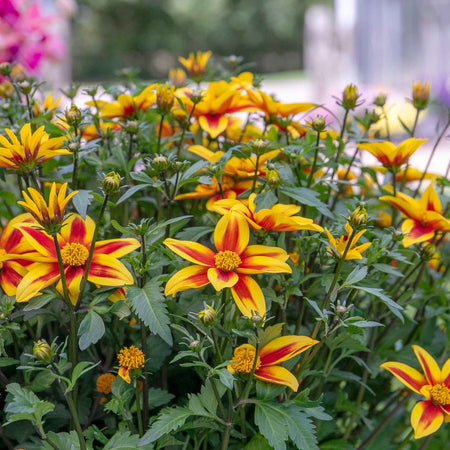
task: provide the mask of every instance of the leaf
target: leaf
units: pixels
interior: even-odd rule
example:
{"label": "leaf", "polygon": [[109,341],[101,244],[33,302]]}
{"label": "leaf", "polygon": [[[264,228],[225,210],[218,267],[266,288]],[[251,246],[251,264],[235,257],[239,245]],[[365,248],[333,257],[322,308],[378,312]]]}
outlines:
{"label": "leaf", "polygon": [[137,192],[146,188],[150,185],[146,184],[141,184],[132,187],[125,192],[116,203],[116,205],[118,205],[122,203],[133,195]]}
{"label": "leaf", "polygon": [[367,266],[358,267],[358,265],[348,276],[342,286],[343,287],[351,286],[365,278],[367,276],[368,270]]}
{"label": "leaf", "polygon": [[78,190],[77,194],[73,196],[72,201],[73,204],[79,215],[84,219],[86,218],[87,210],[87,209],[90,204],[93,197],[92,192],[89,190]]}
{"label": "leaf", "polygon": [[220,380],[223,385],[230,390],[232,391],[235,378],[234,377],[228,369],[224,368],[225,369],[220,370],[219,375]]}
{"label": "leaf", "polygon": [[75,385],[77,381],[82,375],[95,367],[99,364],[100,364],[100,360],[98,363],[94,364],[90,362],[82,361],[76,365],[72,372],[71,381],[71,390]]}
{"label": "leaf", "polygon": [[16,359],[8,357],[3,357],[1,358],[0,359],[0,367],[5,367],[13,365],[20,363],[20,361]]}
{"label": "leaf", "polygon": [[328,208],[327,205],[318,199],[319,194],[312,190],[307,188],[291,187],[283,187],[278,189],[281,192],[295,200],[296,200],[305,205],[312,206],[316,208],[321,213],[325,216],[334,219],[334,215],[332,213]]}
{"label": "leaf", "polygon": [[[60,450],[80,450],[79,438],[75,430],[70,432],[71,433],[63,432],[56,433],[50,430],[47,434],[49,440]],[[55,450],[48,442],[45,442],[41,449],[50,450]]]}
{"label": "leaf", "polygon": [[54,299],[55,299],[55,294],[53,293],[44,293],[44,294],[34,297],[28,301],[24,308],[24,311],[29,311],[42,308],[44,306]]}
{"label": "leaf", "polygon": [[78,331],[78,336],[80,336],[79,342],[79,346],[81,350],[87,349],[91,344],[95,344],[104,335],[105,331],[105,326],[103,320],[99,314],[92,310],[90,310],[80,324]]}
{"label": "leaf", "polygon": [[244,448],[244,450],[272,450],[272,448],[265,437],[260,434],[255,434],[252,438],[247,444]]}
{"label": "leaf", "polygon": [[172,346],[172,337],[169,325],[170,321],[167,311],[167,306],[165,302],[165,298],[161,291],[160,282],[150,281],[142,288],[135,286],[128,287],[127,292],[127,298],[131,305],[132,309],[141,320],[149,327],[150,331],[160,336],[166,342]]}
{"label": "leaf", "polygon": [[314,434],[315,428],[312,422],[308,417],[308,415],[301,411],[298,407],[291,405],[287,410],[287,417],[288,415],[287,423],[289,436],[297,447],[298,449],[308,450],[310,449],[314,450],[318,449],[316,435]]}
{"label": "leaf", "polygon": [[174,395],[166,391],[162,390],[158,388],[150,388],[149,391],[149,409],[153,409],[158,407],[162,405],[168,404],[174,397]]}
{"label": "leaf", "polygon": [[342,439],[334,439],[323,443],[320,445],[320,449],[323,450],[354,450],[355,448],[352,444]]}
{"label": "leaf", "polygon": [[213,230],[213,228],[209,226],[200,226],[198,227],[189,227],[186,229],[177,233],[176,238],[182,240],[186,240],[193,241],[197,242],[200,238],[207,234],[211,233]]}
{"label": "leaf", "polygon": [[136,450],[138,447],[139,439],[139,435],[133,435],[128,431],[117,431],[107,443],[103,448],[103,450]]}
{"label": "leaf", "polygon": [[279,201],[277,197],[273,192],[269,191],[268,192],[264,192],[256,196],[254,202],[256,204],[255,213],[262,209],[269,209],[275,204]]}
{"label": "leaf", "polygon": [[146,445],[155,441],[161,437],[181,427],[192,414],[188,408],[184,407],[176,407],[172,408],[166,408],[161,412],[156,420],[140,440],[138,444],[140,446]]}
{"label": "leaf", "polygon": [[404,276],[399,270],[389,264],[375,263],[372,265],[378,270],[385,273],[390,274],[397,277],[404,277]]}
{"label": "leaf", "polygon": [[392,313],[404,323],[404,318],[400,311],[404,309],[402,306],[394,302],[391,298],[384,294],[382,289],[378,288],[374,288],[359,286],[354,286],[354,288],[358,289],[373,295],[379,298],[389,309]]}

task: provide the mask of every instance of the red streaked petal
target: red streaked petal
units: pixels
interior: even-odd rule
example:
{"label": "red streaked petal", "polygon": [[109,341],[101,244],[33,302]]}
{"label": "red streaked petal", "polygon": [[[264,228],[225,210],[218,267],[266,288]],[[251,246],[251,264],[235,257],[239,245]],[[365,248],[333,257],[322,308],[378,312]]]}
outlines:
{"label": "red streaked petal", "polygon": [[95,222],[88,215],[84,221],[82,217],[77,214],[71,214],[65,221],[60,233],[64,241],[68,242],[84,244],[90,246],[92,239],[95,227]]}
{"label": "red streaked petal", "polygon": [[427,400],[418,402],[414,407],[411,413],[411,424],[414,430],[414,438],[417,439],[430,435],[439,429],[444,420],[444,414],[440,407],[433,404],[432,401]]}
{"label": "red streaked petal", "polygon": [[234,272],[225,272],[220,269],[214,268],[209,268],[207,274],[208,279],[216,291],[220,291],[224,288],[229,288],[233,286],[238,282],[239,278],[238,274]]}
{"label": "red streaked petal", "polygon": [[298,390],[299,384],[296,378],[290,371],[285,368],[281,366],[262,366],[254,372],[254,376],[259,380],[271,383],[288,386],[290,388],[295,392]]}
{"label": "red streaked petal", "polygon": [[218,136],[225,131],[228,125],[228,118],[223,115],[218,114],[214,115],[210,114],[199,116],[198,120],[200,127],[209,134],[212,139],[214,139]]}
{"label": "red streaked petal", "polygon": [[215,266],[215,261],[214,256],[215,254],[212,250],[205,246],[196,242],[188,241],[183,241],[170,238],[167,238],[163,243],[171,250],[179,256],[186,260],[194,263],[200,265],[210,267]]}
{"label": "red streaked petal", "polygon": [[261,317],[265,316],[266,310],[265,299],[260,287],[250,276],[239,274],[239,280],[231,289],[233,298],[240,312],[245,316],[251,318],[256,312]]}
{"label": "red streaked petal", "polygon": [[119,367],[118,374],[123,380],[129,384],[130,384],[131,380],[130,375],[130,371],[125,367]]}
{"label": "red streaked petal", "polygon": [[[283,262],[276,258],[263,256],[264,255],[257,255],[259,256],[254,256],[243,258],[242,262],[236,270],[236,272],[241,273],[249,274],[266,273],[292,273],[292,269],[287,263]],[[288,257],[287,253],[286,255],[287,259]]]}
{"label": "red streaked petal", "polygon": [[[65,276],[70,300],[73,305],[76,305],[79,296],[80,290],[80,286],[82,278],[84,274],[84,268],[80,267],[74,268],[76,267],[68,267],[65,271]],[[56,288],[61,295],[64,296],[61,279],[57,284]]]}
{"label": "red streaked petal", "polygon": [[415,369],[405,364],[398,362],[387,362],[380,365],[380,367],[390,372],[406,386],[410,389],[419,394],[422,387],[429,384],[423,375]]}
{"label": "red streaked petal", "polygon": [[401,229],[402,233],[406,235],[402,242],[404,247],[408,247],[413,244],[427,241],[433,237],[435,232],[432,225],[428,225],[424,226],[419,221],[411,219],[406,219],[402,224]]}
{"label": "red streaked petal", "polygon": [[431,182],[427,189],[424,192],[420,200],[420,203],[423,209],[436,212],[440,215],[442,212],[442,208],[440,200],[435,191],[433,187],[433,182]]}
{"label": "red streaked petal", "polygon": [[140,247],[140,243],[136,239],[130,238],[126,238],[122,239],[115,239],[100,241],[95,242],[95,253],[100,254],[107,254],[116,258],[122,257],[127,254]]}
{"label": "red streaked petal", "polygon": [[16,296],[16,302],[25,302],[36,296],[41,295],[40,291],[54,283],[60,276],[59,268],[57,263],[50,264],[40,263],[35,263],[29,267],[29,271],[23,278],[17,287]]}
{"label": "red streaked petal", "polygon": [[249,226],[245,217],[241,213],[231,211],[222,217],[217,224],[214,233],[214,243],[218,251],[224,251],[229,250],[241,255],[247,247],[249,240]]}
{"label": "red streaked petal", "polygon": [[0,273],[0,284],[2,288],[6,295],[11,296],[16,295],[16,290],[18,284],[26,274],[27,270],[22,266],[14,261],[8,261],[3,264],[3,267]]}
{"label": "red streaked petal", "polygon": [[433,385],[441,383],[441,373],[440,369],[438,365],[432,356],[426,351],[418,345],[413,345],[412,347],[415,354],[422,368],[429,385],[430,384]]}
{"label": "red streaked petal", "polygon": [[119,286],[133,284],[134,280],[132,275],[125,266],[124,264],[117,259],[109,255],[98,255],[94,253],[88,275],[88,281],[103,286]]}
{"label": "red streaked petal", "polygon": [[197,265],[193,265],[184,268],[177,272],[170,278],[166,284],[165,289],[165,296],[173,295],[181,291],[193,288],[200,288],[210,283],[207,276],[208,267]]}
{"label": "red streaked petal", "polygon": [[271,341],[260,349],[259,354],[262,366],[273,365],[287,360],[301,353],[316,344],[318,341],[307,336],[288,335],[277,338]]}
{"label": "red streaked petal", "polygon": [[17,226],[26,241],[38,252],[49,260],[56,261],[56,254],[55,245],[53,240],[48,234],[41,230],[36,228],[36,225],[21,224]]}
{"label": "red streaked petal", "polygon": [[450,357],[444,364],[442,368],[441,375],[442,384],[443,382],[450,390]]}
{"label": "red streaked petal", "polygon": [[379,198],[379,200],[387,202],[401,211],[401,213],[410,218],[418,220],[421,220],[421,212],[422,210],[418,201],[404,194],[398,193],[395,197],[393,196],[383,196]]}

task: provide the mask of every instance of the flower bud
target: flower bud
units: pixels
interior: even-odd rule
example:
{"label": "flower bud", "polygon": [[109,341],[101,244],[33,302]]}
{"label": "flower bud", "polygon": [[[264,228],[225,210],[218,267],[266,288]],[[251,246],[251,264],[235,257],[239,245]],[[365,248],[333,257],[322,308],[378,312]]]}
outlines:
{"label": "flower bud", "polygon": [[319,133],[325,130],[326,126],[325,119],[323,116],[319,115],[318,114],[316,118],[312,120],[311,127],[312,125],[313,130]]}
{"label": "flower bud", "polygon": [[384,107],[384,106],[386,103],[386,95],[383,93],[379,93],[375,98],[373,103],[377,106],[380,107]]}
{"label": "flower bud", "polygon": [[4,82],[0,84],[0,97],[7,98],[12,98],[14,95],[14,86],[8,81],[4,81]]}
{"label": "flower bud", "polygon": [[194,339],[196,340],[191,341],[189,345],[189,348],[193,351],[197,352],[198,351],[201,349],[201,343],[198,339]]}
{"label": "flower bud", "polygon": [[165,114],[170,111],[174,103],[175,98],[174,94],[175,88],[174,86],[168,87],[167,81],[164,85],[158,86],[156,91],[157,95],[157,99],[156,100],[158,109],[161,114]]}
{"label": "flower bud", "polygon": [[11,74],[12,68],[10,63],[8,62],[2,62],[0,65],[0,74],[4,76],[8,76]]}
{"label": "flower bud", "polygon": [[121,178],[119,174],[113,171],[107,173],[104,178],[102,182],[102,187],[105,194],[113,194],[117,192],[118,192],[119,188],[120,188]]}
{"label": "flower bud", "polygon": [[264,154],[269,145],[268,141],[261,139],[255,139],[257,140],[253,140],[250,144],[252,150],[255,154],[260,155]]}
{"label": "flower bud", "polygon": [[414,107],[418,110],[422,110],[426,108],[429,102],[430,92],[430,84],[428,81],[423,83],[421,82],[413,82],[413,89],[412,93],[413,103]]}
{"label": "flower bud", "polygon": [[44,340],[39,340],[34,344],[33,349],[33,355],[37,360],[45,362],[50,362],[53,356],[53,351],[50,345]]}
{"label": "flower bud", "polygon": [[155,168],[161,170],[167,170],[169,166],[169,162],[167,158],[164,156],[161,155],[154,157],[152,161]]}
{"label": "flower bud", "polygon": [[434,256],[436,252],[436,248],[434,244],[428,243],[422,247],[422,254],[424,258],[424,259],[429,260],[433,259]]}
{"label": "flower bud", "polygon": [[68,146],[69,150],[73,152],[78,150],[79,146],[80,145],[76,142],[71,142]]}
{"label": "flower bud", "polygon": [[20,92],[26,95],[30,94],[32,88],[31,84],[27,81],[24,81],[20,82],[18,87],[19,87]]}
{"label": "flower bud", "polygon": [[251,322],[257,326],[262,323],[263,318],[257,314],[255,314],[251,316]]}
{"label": "flower bud", "polygon": [[279,187],[281,180],[280,174],[279,174],[278,170],[274,169],[270,169],[266,171],[266,180],[269,186],[273,189],[275,189]]}
{"label": "flower bud", "polygon": [[346,110],[351,110],[355,109],[358,105],[357,103],[360,96],[357,89],[356,85],[352,84],[348,84],[345,88],[342,94],[342,99],[340,103]]}
{"label": "flower bud", "polygon": [[358,227],[366,224],[368,220],[368,216],[366,210],[364,206],[358,206],[352,213],[349,217],[348,219],[351,224],[356,227]]}
{"label": "flower bud", "polygon": [[343,314],[347,312],[347,307],[343,305],[338,304],[336,307],[336,312],[340,314]]}
{"label": "flower bud", "polygon": [[204,95],[202,93],[200,90],[194,90],[190,96],[190,100],[195,104],[198,104],[202,99]]}
{"label": "flower bud", "polygon": [[65,115],[67,123],[71,126],[77,127],[80,123],[81,119],[81,112],[77,106],[73,103],[72,103],[70,107],[70,109],[66,107]]}
{"label": "flower bud", "polygon": [[210,306],[206,304],[206,307],[198,313],[198,320],[204,325],[208,327],[212,327],[215,323],[217,318],[217,314],[215,310]]}
{"label": "flower bud", "polygon": [[129,133],[137,133],[139,128],[139,123],[135,121],[127,121],[124,128],[125,128],[125,131]]}

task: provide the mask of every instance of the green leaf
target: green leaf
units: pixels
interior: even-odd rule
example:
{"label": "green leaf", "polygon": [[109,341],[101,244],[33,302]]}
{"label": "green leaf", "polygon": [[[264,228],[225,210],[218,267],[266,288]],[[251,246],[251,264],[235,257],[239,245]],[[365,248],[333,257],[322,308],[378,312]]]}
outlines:
{"label": "green leaf", "polygon": [[358,267],[358,265],[348,276],[342,286],[343,287],[351,286],[365,278],[367,276],[368,270],[367,266]]}
{"label": "green leaf", "polygon": [[156,420],[149,429],[139,441],[139,446],[146,445],[156,441],[157,439],[174,431],[181,427],[192,414],[192,413],[187,407],[176,407],[174,408],[166,408],[161,412]]}
{"label": "green leaf", "polygon": [[81,350],[87,349],[91,344],[95,344],[104,335],[105,331],[105,326],[101,316],[91,309],[80,324],[78,331],[78,336],[80,336],[79,342],[79,346]]}
{"label": "green leaf", "polygon": [[78,193],[72,198],[72,202],[79,215],[84,219],[86,218],[87,210],[87,209],[90,204],[93,197],[93,196],[90,190],[78,190]]}
{"label": "green leaf", "polygon": [[259,329],[258,331],[258,335],[260,346],[261,347],[263,346],[274,339],[280,336],[281,336],[282,329],[284,324],[283,323],[279,323],[271,326],[266,327],[264,330]]}
{"label": "green leaf", "polygon": [[287,410],[287,423],[289,436],[297,447],[297,448],[305,450],[313,449],[314,450],[318,449],[316,436],[314,432],[315,431],[315,427],[310,419],[309,419],[307,414],[301,411],[298,407],[291,405]]}
{"label": "green leaf", "polygon": [[404,318],[400,311],[404,309],[402,306],[394,302],[391,298],[384,294],[382,289],[378,288],[374,288],[359,286],[354,286],[354,288],[361,290],[375,296],[381,300],[389,309],[392,313],[404,323]]}
{"label": "green leaf", "polygon": [[24,308],[24,311],[29,311],[42,308],[44,306],[54,299],[55,299],[55,294],[53,293],[44,293],[44,294],[34,297],[28,301]]}
{"label": "green leaf", "polygon": [[139,435],[133,435],[128,431],[117,431],[102,449],[107,450],[135,450],[138,446],[139,439]]}
{"label": "green leaf", "polygon": [[3,357],[1,358],[0,359],[0,367],[5,367],[13,365],[20,363],[20,361],[16,359],[8,357]]}
{"label": "green leaf", "polygon": [[320,450],[354,450],[355,448],[352,444],[342,439],[334,439],[323,443],[320,446]]}
{"label": "green leaf", "polygon": [[273,406],[267,403],[257,403],[255,407],[255,423],[258,427],[260,432],[268,441],[271,446],[276,450],[286,450],[286,442],[288,438],[288,430],[283,411],[278,407]]}
{"label": "green leaf", "polygon": [[146,188],[150,186],[147,184],[141,184],[132,187],[125,192],[116,203],[116,205],[118,205],[122,203],[133,195],[137,192]]}
{"label": "green leaf", "polygon": [[252,438],[247,444],[244,448],[244,450],[272,450],[272,448],[265,437],[260,434],[255,434]]}
{"label": "green leaf", "polygon": [[225,369],[220,370],[219,375],[220,380],[223,385],[230,390],[232,391],[235,378],[234,377],[228,369],[224,368]]}
{"label": "green leaf", "polygon": [[149,391],[149,409],[157,408],[158,407],[162,405],[168,404],[174,397],[174,395],[166,391],[162,390],[158,388],[150,388]]}
{"label": "green leaf", "polygon": [[127,290],[127,298],[131,305],[132,309],[136,314],[149,328],[151,332],[158,335],[166,342],[172,346],[172,337],[169,325],[170,321],[167,311],[167,306],[165,302],[165,298],[161,291],[160,282],[150,281],[142,288],[135,286],[130,286]]}
{"label": "green leaf", "polygon": [[404,277],[404,276],[399,270],[389,264],[375,263],[372,265],[378,270],[385,273],[398,277]]}
{"label": "green leaf", "polygon": [[90,362],[82,361],[76,365],[72,372],[71,383],[71,390],[75,385],[77,381],[82,375],[95,367],[99,364],[100,364],[100,360],[98,363],[94,364]]}
{"label": "green leaf", "polygon": [[[80,448],[79,439],[76,431],[71,431],[70,433],[64,432],[56,433],[51,431],[47,433],[49,440],[60,450],[79,450]],[[54,450],[54,448],[46,441],[41,449],[50,450]]]}
{"label": "green leaf", "polygon": [[318,193],[312,190],[307,188],[291,187],[283,187],[278,189],[281,192],[295,200],[299,201],[302,204],[314,207],[321,213],[325,216],[334,219],[334,215],[332,213],[328,208],[327,205],[318,199]]}
{"label": "green leaf", "polygon": [[256,204],[255,213],[262,209],[269,209],[275,204],[279,201],[277,197],[273,192],[269,191],[268,192],[264,192],[256,196],[254,202]]}

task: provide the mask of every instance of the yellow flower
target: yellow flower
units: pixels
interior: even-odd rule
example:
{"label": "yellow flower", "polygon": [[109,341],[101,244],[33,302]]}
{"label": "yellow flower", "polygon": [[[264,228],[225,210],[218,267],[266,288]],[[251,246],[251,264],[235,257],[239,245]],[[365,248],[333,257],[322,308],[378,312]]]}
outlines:
{"label": "yellow flower", "polygon": [[119,364],[119,370],[118,375],[128,383],[131,383],[130,371],[138,369],[144,366],[145,358],[143,352],[139,349],[133,345],[131,346],[122,348],[117,356]]}
{"label": "yellow flower", "polygon": [[75,191],[66,196],[67,184],[66,182],[59,188],[57,187],[57,183],[52,183],[50,191],[48,205],[43,196],[38,191],[33,188],[28,188],[29,197],[25,191],[21,191],[25,200],[16,202],[23,206],[48,233],[59,230],[59,229],[65,218],[65,209],[70,199],[79,191]]}
{"label": "yellow flower", "polygon": [[168,77],[171,84],[177,88],[180,87],[185,86],[186,82],[186,74],[184,70],[180,68],[169,69],[169,73]]}
{"label": "yellow flower", "polygon": [[96,387],[97,391],[104,394],[109,394],[111,391],[111,387],[112,383],[116,378],[116,376],[110,373],[106,373],[101,375],[97,378]]}
{"label": "yellow flower", "polygon": [[413,84],[412,97],[414,106],[417,110],[421,110],[426,108],[429,102],[430,92],[430,82],[414,82]]}
{"label": "yellow flower", "polygon": [[156,90],[156,99],[157,107],[160,113],[165,114],[169,112],[172,107],[174,103],[175,97],[174,98],[175,86],[168,87],[167,81],[164,85],[159,85]]}
{"label": "yellow flower", "polygon": [[196,54],[190,53],[188,58],[178,57],[179,61],[185,68],[193,80],[200,81],[206,72],[206,66],[208,61],[212,54],[211,51],[204,52],[198,51]]}
{"label": "yellow flower", "polygon": [[0,135],[0,167],[18,170],[26,173],[32,171],[35,167],[52,158],[59,155],[68,155],[72,154],[68,150],[61,148],[64,142],[64,137],[52,138],[44,131],[44,125],[32,134],[31,126],[28,122],[22,128],[20,132],[20,141],[10,129],[4,129],[8,135],[10,140]]}
{"label": "yellow flower", "polygon": [[38,116],[42,113],[45,112],[51,112],[51,116],[53,116],[53,112],[58,106],[61,100],[61,98],[59,98],[54,101],[53,102],[53,98],[52,94],[49,94],[45,99],[41,106],[41,104],[40,104],[36,101],[33,107],[33,115],[37,117]]}
{"label": "yellow flower", "polygon": [[[353,230],[349,223],[346,223],[345,227],[348,234],[335,239],[325,227],[325,230],[332,250],[337,257],[342,258],[349,239],[353,232]],[[354,247],[359,239],[367,230],[361,230],[353,237],[345,258],[345,260],[362,259],[361,253],[370,247],[371,243],[367,243]]]}

